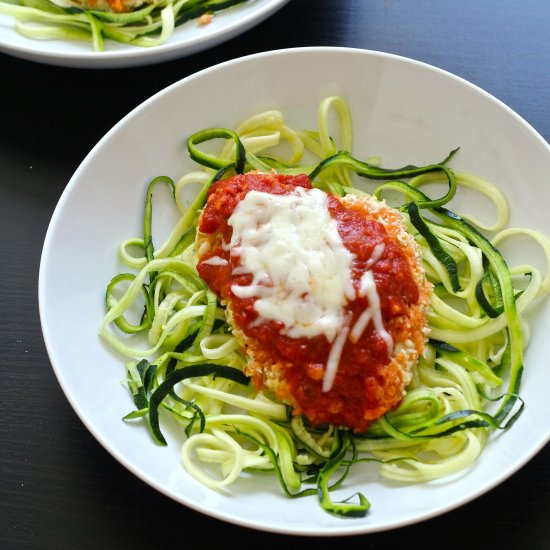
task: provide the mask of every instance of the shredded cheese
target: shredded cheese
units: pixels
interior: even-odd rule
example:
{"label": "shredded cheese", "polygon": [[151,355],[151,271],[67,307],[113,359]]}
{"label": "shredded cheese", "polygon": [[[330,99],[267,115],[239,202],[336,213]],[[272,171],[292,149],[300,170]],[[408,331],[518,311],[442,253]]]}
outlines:
{"label": "shredded cheese", "polygon": [[219,256],[213,256],[203,261],[203,263],[207,265],[218,266],[223,266],[228,265],[228,261],[225,259]]}
{"label": "shredded cheese", "polygon": [[372,271],[368,270],[362,275],[358,295],[368,297],[369,304],[367,308],[361,315],[351,331],[350,338],[352,342],[358,341],[371,319],[373,321],[375,329],[386,344],[388,355],[393,354],[393,340],[391,335],[385,328],[383,322],[380,304],[380,299],[376,287]]}
{"label": "shredded cheese", "polygon": [[351,275],[351,266],[354,255],[345,248],[338,231],[336,221],[331,217],[326,205],[327,195],[320,190],[297,187],[293,194],[277,195],[252,190],[240,201],[228,221],[233,230],[230,246],[231,255],[240,257],[241,272],[250,273],[254,278],[249,286],[232,285],[232,292],[239,297],[258,297],[254,305],[261,322],[272,320],[281,322],[284,326],[282,333],[292,338],[311,337],[324,334],[331,343],[343,325],[346,303],[355,296]]}
{"label": "shredded cheese", "polygon": [[[253,279],[249,285],[232,284],[231,291],[239,298],[255,297],[254,307],[259,316],[254,325],[275,321],[282,323],[281,334],[294,338],[324,335],[331,344],[323,379],[323,392],[331,390],[344,347],[349,335],[350,341],[357,341],[371,320],[388,347],[388,354],[393,348],[391,337],[383,325],[379,298],[372,273],[369,269],[384,253],[384,245],[376,245],[357,293],[353,285],[351,269],[355,256],[343,245],[336,223],[327,208],[327,194],[320,190],[297,187],[291,194],[278,195],[252,190],[239,202],[228,221],[232,229],[231,242],[222,244],[232,258],[239,257],[239,266],[233,269],[233,274],[251,274]],[[352,327],[344,306],[358,296],[368,296],[369,306]]]}
{"label": "shredded cheese", "polygon": [[331,390],[337,372],[344,346],[346,342],[350,330],[348,326],[344,326],[343,328],[336,338],[331,348],[325,369],[323,380],[323,387],[322,385],[323,392],[327,392]]}

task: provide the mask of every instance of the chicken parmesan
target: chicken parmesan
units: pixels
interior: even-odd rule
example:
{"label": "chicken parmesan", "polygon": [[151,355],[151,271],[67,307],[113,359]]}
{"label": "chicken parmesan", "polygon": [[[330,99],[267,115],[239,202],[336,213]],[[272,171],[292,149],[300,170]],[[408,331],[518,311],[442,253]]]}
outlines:
{"label": "chicken parmesan", "polygon": [[271,391],[282,401],[291,405],[295,414],[303,414],[312,425],[332,424],[363,432],[376,419],[398,406],[411,379],[411,369],[424,350],[428,331],[426,313],[431,287],[425,276],[416,243],[408,232],[400,212],[370,197],[336,196],[314,188],[306,175],[291,176],[272,173],[248,172],[214,183],[199,220],[197,238],[198,272],[227,308],[229,322],[248,359],[245,372],[259,389]]}

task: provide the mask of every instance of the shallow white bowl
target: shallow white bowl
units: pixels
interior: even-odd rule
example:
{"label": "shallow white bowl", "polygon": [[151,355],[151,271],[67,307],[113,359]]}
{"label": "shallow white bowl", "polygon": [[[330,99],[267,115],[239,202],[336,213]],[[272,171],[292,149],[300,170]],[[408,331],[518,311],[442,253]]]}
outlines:
{"label": "shallow white bowl", "polygon": [[[143,426],[130,426],[119,419],[133,408],[128,392],[119,383],[124,376],[123,361],[105,347],[96,332],[104,313],[103,294],[105,285],[117,271],[116,249],[122,239],[139,234],[146,184],[155,176],[165,174],[175,179],[194,166],[187,157],[185,139],[195,131],[214,126],[233,127],[245,117],[267,107],[280,107],[293,127],[315,129],[318,101],[330,94],[342,94],[348,101],[353,114],[355,137],[354,155],[361,158],[379,154],[386,166],[429,163],[443,159],[452,148],[462,147],[451,166],[489,178],[503,189],[512,203],[511,225],[526,225],[550,234],[550,219],[546,213],[547,191],[539,175],[550,172],[550,147],[526,122],[495,98],[460,78],[418,62],[378,52],[335,48],[309,48],[265,53],[231,61],[190,76],[152,97],[117,124],[92,150],[66,187],[49,226],[42,257],[39,287],[40,312],[45,341],[57,377],[72,406],[95,437],[123,465],[153,487],[185,505],[228,522],[276,532],[315,535],[334,535],[367,533],[415,523],[453,509],[481,495],[510,476],[546,444],[550,436],[550,400],[546,399],[550,380],[545,339],[550,331],[550,304],[542,306],[530,317],[534,334],[525,358],[526,369],[522,394],[528,406],[513,429],[496,437],[473,468],[449,480],[408,486],[379,480],[374,465],[355,468],[344,495],[360,490],[371,500],[372,509],[365,519],[343,520],[325,514],[313,498],[289,500],[282,495],[274,476],[248,476],[221,493],[207,489],[186,474],[179,461],[180,442],[171,437],[168,448],[156,446]],[[491,218],[479,205],[460,199],[453,203],[458,210],[478,211]]]}
{"label": "shallow white bowl", "polygon": [[0,51],[18,57],[37,62],[61,66],[85,68],[112,68],[133,67],[168,61],[196,53],[231,39],[260,23],[286,4],[290,0],[250,0],[246,3],[218,12],[209,25],[199,26],[196,20],[192,20],[176,28],[173,34],[165,44],[148,48],[124,44],[109,40],[105,40],[105,52],[94,52],[90,42],[63,40],[39,40],[23,36],[15,30],[14,18],[0,14]]}

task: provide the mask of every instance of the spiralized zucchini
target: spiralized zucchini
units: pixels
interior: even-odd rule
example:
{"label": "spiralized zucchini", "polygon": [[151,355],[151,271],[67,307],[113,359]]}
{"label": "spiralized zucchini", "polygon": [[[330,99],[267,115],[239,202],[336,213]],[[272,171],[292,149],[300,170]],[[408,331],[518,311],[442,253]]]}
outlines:
{"label": "spiralized zucchini", "polygon": [[[371,505],[362,493],[343,502],[332,502],[331,491],[343,484],[350,468],[361,462],[377,462],[381,476],[403,482],[424,482],[465,470],[476,461],[493,433],[511,427],[523,408],[520,392],[524,348],[529,337],[526,315],[530,307],[550,291],[550,276],[527,264],[510,268],[496,247],[504,240],[520,234],[537,242],[549,266],[550,240],[536,230],[506,228],[509,205],[498,188],[480,177],[452,170],[446,165],[456,150],[442,161],[424,167],[382,168],[377,158],[365,162],[352,157],[352,119],[344,98],[331,96],[320,103],[317,131],[300,131],[288,126],[281,111],[267,111],[245,121],[235,130],[209,128],[188,138],[188,152],[201,168],[185,175],[176,183],[164,176],[152,180],[146,193],[143,237],[130,238],[120,245],[120,259],[132,271],[114,277],[106,291],[106,313],[99,332],[115,350],[132,359],[127,365],[127,383],[136,407],[125,419],[146,421],[159,444],[166,444],[160,425],[175,421],[185,433],[181,461],[189,473],[211,488],[220,488],[255,470],[273,471],[289,498],[316,494],[323,509],[337,516],[363,517]],[[358,434],[337,426],[313,429],[302,416],[293,416],[286,405],[251,387],[241,370],[247,359],[233,335],[222,306],[196,272],[197,252],[194,245],[197,220],[212,181],[250,170],[274,170],[288,174],[307,173],[315,186],[332,193],[363,195],[367,190],[381,201],[390,193],[410,231],[420,246],[425,271],[434,288],[428,315],[430,335],[427,351],[413,370],[413,379],[399,408],[374,422],[366,433]],[[156,185],[168,185],[181,216],[165,242],[155,249],[152,238],[152,195]],[[449,211],[444,207],[463,186],[483,194],[494,203],[496,218],[492,225]],[[431,198],[421,190],[437,181],[448,187],[442,196]],[[199,144],[215,139],[222,142],[219,154],[203,153]],[[200,189],[188,206],[183,199],[191,185]],[[328,126],[334,112],[339,125],[333,133]]]}
{"label": "spiralized zucchini", "polygon": [[0,13],[15,17],[15,28],[21,35],[35,39],[58,39],[90,42],[96,52],[104,51],[104,39],[147,48],[166,43],[173,33],[175,28],[191,20],[210,15],[248,0],[155,0],[141,4],[134,10],[120,13],[108,10],[85,8],[87,2],[82,3],[75,0],[0,0]]}

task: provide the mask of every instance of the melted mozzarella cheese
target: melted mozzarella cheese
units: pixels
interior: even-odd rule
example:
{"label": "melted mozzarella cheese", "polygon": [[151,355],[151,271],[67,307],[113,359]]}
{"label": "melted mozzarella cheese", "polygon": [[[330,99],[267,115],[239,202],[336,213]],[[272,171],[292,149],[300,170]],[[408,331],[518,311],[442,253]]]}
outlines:
{"label": "melted mozzarella cheese", "polygon": [[350,330],[348,326],[344,326],[336,338],[331,348],[325,369],[322,388],[323,392],[328,392],[332,388],[341,358],[342,353]]}
{"label": "melted mozzarella cheese", "polygon": [[228,261],[223,258],[219,256],[213,256],[202,262],[203,263],[207,265],[218,266],[223,266],[228,265]]}
{"label": "melted mozzarella cheese", "polygon": [[385,250],[385,246],[382,242],[374,246],[371,256],[367,262],[366,267],[366,269],[370,269],[382,256]]}
{"label": "melted mozzarella cheese", "polygon": [[389,355],[393,354],[393,340],[391,335],[385,328],[383,322],[380,301],[372,271],[368,270],[361,276],[360,287],[358,294],[361,296],[367,296],[369,303],[368,307],[365,309],[353,327],[350,334],[350,339],[354,342],[358,341],[370,321],[373,321],[375,329],[384,341]]}
{"label": "melted mozzarella cheese", "polygon": [[251,284],[247,286],[232,285],[232,292],[239,297],[257,297],[254,306],[261,321],[280,321],[284,326],[281,333],[293,338],[325,335],[331,343],[344,325],[345,304],[355,296],[351,275],[351,266],[354,255],[345,248],[338,231],[336,221],[331,217],[327,207],[327,195],[320,190],[297,187],[292,194],[277,195],[251,190],[238,205],[228,221],[233,230],[230,246],[231,254],[240,256],[241,272],[250,273],[253,277]]}

